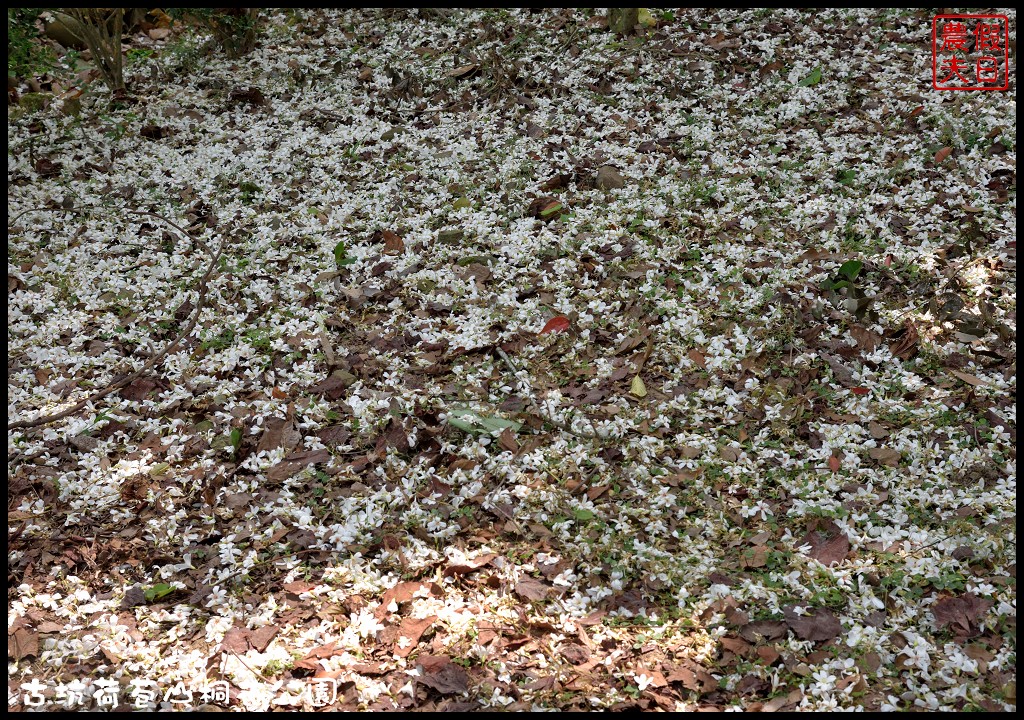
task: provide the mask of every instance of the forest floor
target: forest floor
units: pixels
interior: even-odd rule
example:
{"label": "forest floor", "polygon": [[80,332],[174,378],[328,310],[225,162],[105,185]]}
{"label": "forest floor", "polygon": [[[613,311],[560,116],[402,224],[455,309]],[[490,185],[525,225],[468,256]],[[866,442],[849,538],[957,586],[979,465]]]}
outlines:
{"label": "forest floor", "polygon": [[620,38],[583,11],[293,11],[271,16],[259,48],[233,61],[184,28],[128,38],[128,94],[114,96],[55,71],[31,98],[8,108],[9,709],[220,706],[234,709],[504,710],[877,709],[1012,710],[1015,706],[1015,359],[1016,85],[1006,92],[932,90],[932,16],[920,11],[657,11],[637,35]]}

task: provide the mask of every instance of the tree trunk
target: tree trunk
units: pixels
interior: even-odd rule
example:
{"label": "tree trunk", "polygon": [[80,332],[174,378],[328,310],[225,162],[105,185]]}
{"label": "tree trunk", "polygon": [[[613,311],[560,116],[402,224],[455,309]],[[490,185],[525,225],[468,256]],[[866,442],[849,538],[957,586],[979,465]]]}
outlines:
{"label": "tree trunk", "polygon": [[62,21],[68,30],[82,41],[91,53],[93,62],[111,91],[125,90],[123,74],[122,41],[124,10],[120,8],[113,8],[108,14],[106,9],[70,8]]}
{"label": "tree trunk", "polygon": [[608,21],[609,19],[609,29],[617,34],[626,35],[632,34],[639,21],[639,8],[609,8]]}

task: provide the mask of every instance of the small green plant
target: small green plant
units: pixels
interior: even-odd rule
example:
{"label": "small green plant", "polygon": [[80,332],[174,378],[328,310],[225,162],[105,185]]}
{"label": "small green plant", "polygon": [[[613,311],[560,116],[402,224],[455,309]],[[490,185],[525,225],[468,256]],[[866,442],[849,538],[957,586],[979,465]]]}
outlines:
{"label": "small green plant", "polygon": [[837,170],[836,179],[837,182],[844,185],[852,185],[857,177],[857,171],[853,169],[843,169],[838,171]]}
{"label": "small green plant", "polygon": [[242,431],[238,428],[233,428],[230,434],[230,442],[233,450],[233,454],[237,455],[237,453],[241,445],[242,439]]}
{"label": "small green plant", "polygon": [[818,84],[822,79],[822,71],[820,66],[813,69],[808,75],[799,81],[798,85],[805,87],[809,87]]}
{"label": "small green plant", "polygon": [[130,48],[125,55],[129,65],[133,65],[142,64],[146,61],[154,57],[156,53],[152,48]]}
{"label": "small green plant", "polygon": [[837,290],[848,287],[852,287],[863,266],[863,262],[856,260],[851,260],[842,264],[834,276],[823,281],[821,285],[824,290]]}
{"label": "small green plant", "polygon": [[9,8],[8,13],[8,76],[23,77],[45,73],[56,65],[56,56],[50,48],[39,41],[39,30],[36,23],[41,9],[19,8]]}
{"label": "small green plant", "polygon": [[266,353],[272,349],[273,339],[268,330],[261,328],[253,328],[245,331],[243,335],[244,339],[255,349]]}
{"label": "small green plant", "polygon": [[203,350],[222,350],[227,348],[234,344],[235,338],[235,334],[232,329],[228,328],[222,331],[219,335],[203,340],[201,346]]}
{"label": "small green plant", "polygon": [[337,269],[340,270],[344,267],[352,264],[356,262],[356,259],[348,256],[347,251],[347,246],[344,240],[342,240],[335,245],[333,253]]}
{"label": "small green plant", "polygon": [[262,31],[262,24],[259,8],[183,8],[170,11],[173,17],[191,17],[212,32],[218,44],[230,58],[239,58],[251,52],[256,46]]}
{"label": "small green plant", "polygon": [[148,602],[152,602],[160,599],[174,592],[176,588],[170,585],[163,583],[159,583],[144,591],[145,597]]}

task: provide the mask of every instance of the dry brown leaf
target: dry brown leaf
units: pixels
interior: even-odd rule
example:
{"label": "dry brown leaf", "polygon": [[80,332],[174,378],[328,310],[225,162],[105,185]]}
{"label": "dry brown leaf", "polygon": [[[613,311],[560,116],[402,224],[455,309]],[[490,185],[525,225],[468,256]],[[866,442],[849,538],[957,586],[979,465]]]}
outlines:
{"label": "dry brown leaf", "polygon": [[784,617],[787,624],[795,633],[798,638],[815,642],[823,642],[835,639],[842,632],[842,625],[834,613],[829,609],[820,607],[808,610],[804,615],[797,615],[794,605],[784,608]]}
{"label": "dry brown leaf", "polygon": [[465,562],[467,563],[449,565],[444,572],[444,576],[463,575],[471,573],[481,568],[491,564],[493,560],[498,556],[494,553],[485,553]]}
{"label": "dry brown leaf", "polygon": [[633,671],[635,675],[644,675],[651,679],[650,686],[657,688],[664,687],[669,683],[663,673],[657,670],[646,667],[638,667]]}
{"label": "dry brown leaf", "polygon": [[890,434],[889,430],[880,424],[874,421],[870,421],[868,425],[868,429],[873,439],[883,439]]}
{"label": "dry brown leaf", "polygon": [[850,334],[855,340],[859,348],[865,352],[872,352],[882,341],[882,336],[875,332],[859,324],[854,324],[850,326]]}
{"label": "dry brown leaf", "polygon": [[706,41],[706,44],[714,50],[718,51],[728,49],[737,48],[741,46],[741,41],[738,37],[730,38],[726,38],[721,32],[711,39]]}
{"label": "dry brown leaf", "polygon": [[693,459],[699,457],[701,454],[701,449],[687,445],[679,446],[679,455],[685,459]]}
{"label": "dry brown leaf", "polygon": [[390,255],[399,255],[405,252],[405,245],[403,239],[395,233],[386,229],[382,234],[382,238],[384,242],[384,253]]}
{"label": "dry brown leaf", "polygon": [[741,456],[742,451],[731,446],[724,446],[719,450],[719,454],[722,459],[728,462],[738,462]]}
{"label": "dry brown leaf", "polygon": [[38,635],[35,631],[22,626],[9,635],[8,644],[8,655],[15,660],[19,661],[27,657],[37,657],[39,649],[39,642]]}
{"label": "dry brown leaf", "polygon": [[615,350],[615,354],[621,354],[634,349],[644,342],[650,334],[651,330],[646,330],[643,332],[637,333],[627,337],[623,340]]}
{"label": "dry brown leaf", "polygon": [[906,320],[903,328],[895,334],[889,344],[891,352],[897,357],[903,360],[908,360],[916,355],[918,351],[919,334],[915,326],[910,320]]}
{"label": "dry brown leaf", "polygon": [[847,537],[835,522],[825,519],[818,519],[810,531],[796,543],[797,547],[810,546],[808,556],[826,565],[842,562],[850,551],[850,543]]}
{"label": "dry brown leaf", "polygon": [[901,452],[888,448],[870,448],[868,454],[871,458],[883,465],[894,467],[898,465],[902,457]]}
{"label": "dry brown leaf", "polygon": [[591,656],[591,651],[586,647],[582,645],[573,643],[561,646],[558,651],[560,656],[572,665],[581,665],[589,660]]}
{"label": "dry brown leaf", "polygon": [[330,459],[330,452],[324,449],[295,452],[289,455],[284,460],[270,468],[267,472],[267,479],[278,483],[291,477],[307,466],[313,464],[325,462]]}
{"label": "dry brown leaf", "polygon": [[134,401],[143,401],[153,391],[159,388],[159,382],[151,378],[145,377],[139,377],[120,390],[120,394],[126,399]]}
{"label": "dry brown leaf", "polygon": [[591,501],[598,499],[612,487],[608,484],[602,484],[604,485],[593,486],[587,489],[586,494]]}
{"label": "dry brown leaf", "polygon": [[706,359],[703,353],[695,348],[688,351],[687,356],[696,366],[703,370],[706,369]]}
{"label": "dry brown leaf", "polygon": [[534,601],[542,601],[547,598],[551,590],[550,586],[534,578],[525,577],[516,584],[515,589],[516,594],[527,600]]}
{"label": "dry brown leaf", "polygon": [[232,627],[225,633],[220,646],[221,651],[225,651],[235,654],[244,654],[249,650],[248,635],[249,631],[245,628],[236,627]]}
{"label": "dry brown leaf", "polygon": [[950,368],[949,372],[953,375],[969,385],[976,386],[988,385],[991,384],[987,381],[974,375]]}
{"label": "dry brown leaf", "polygon": [[400,625],[398,634],[393,651],[397,657],[407,657],[417,646],[421,637],[437,619],[436,614],[421,619],[407,618],[403,619]]}
{"label": "dry brown leaf", "polygon": [[949,597],[941,599],[933,605],[932,612],[935,618],[935,625],[940,630],[949,627],[958,635],[970,635],[974,634],[977,621],[993,606],[992,601],[978,597],[972,593],[968,593],[959,597]]}
{"label": "dry brown leaf", "polygon": [[666,667],[668,674],[665,679],[670,683],[680,683],[685,689],[705,694],[712,692],[718,687],[718,681],[706,670],[694,662],[684,659],[679,665],[673,668]]}
{"label": "dry brown leaf", "polygon": [[479,64],[471,63],[454,68],[446,73],[447,76],[456,79],[460,79],[472,76],[479,68]]}
{"label": "dry brown leaf", "polygon": [[767,547],[763,545],[759,545],[744,553],[743,561],[744,567],[751,568],[764,567],[767,563],[767,555],[768,551]]}
{"label": "dry brown leaf", "polygon": [[780,620],[760,620],[751,622],[743,626],[739,629],[739,633],[743,638],[752,643],[760,643],[777,640],[785,637],[787,632],[787,627],[786,623]]}
{"label": "dry brown leaf", "polygon": [[734,654],[738,657],[745,657],[752,647],[747,641],[739,637],[722,636],[719,641],[722,648]]}
{"label": "dry brown leaf", "polygon": [[418,682],[432,688],[443,695],[448,694],[461,694],[469,691],[469,678],[464,668],[455,664],[447,656],[426,656],[419,659],[419,664],[422,674],[414,679]]}
{"label": "dry brown leaf", "polygon": [[505,428],[499,436],[498,441],[499,445],[505,450],[515,453],[519,451],[520,447],[515,435],[511,428]]}
{"label": "dry brown leaf", "polygon": [[379,607],[374,611],[375,618],[379,620],[387,616],[392,601],[398,604],[411,601],[416,596],[440,598],[444,596],[444,590],[436,583],[414,581],[412,582],[402,582],[397,584],[384,593]]}
{"label": "dry brown leaf", "polygon": [[317,647],[308,652],[304,657],[295,663],[294,667],[302,669],[317,671],[324,670],[318,660],[334,657],[333,656],[341,652],[337,649],[335,640],[328,643]]}
{"label": "dry brown leaf", "polygon": [[248,641],[252,648],[259,652],[264,652],[279,631],[279,627],[272,625],[268,625],[248,632]]}
{"label": "dry brown leaf", "polygon": [[269,451],[281,447],[287,451],[293,450],[302,440],[302,434],[294,420],[275,417],[266,421],[265,428],[256,449],[257,452]]}
{"label": "dry brown leaf", "polygon": [[838,357],[821,351],[819,354],[828,364],[836,381],[845,387],[855,386],[857,384],[854,378],[852,371],[844,365]]}

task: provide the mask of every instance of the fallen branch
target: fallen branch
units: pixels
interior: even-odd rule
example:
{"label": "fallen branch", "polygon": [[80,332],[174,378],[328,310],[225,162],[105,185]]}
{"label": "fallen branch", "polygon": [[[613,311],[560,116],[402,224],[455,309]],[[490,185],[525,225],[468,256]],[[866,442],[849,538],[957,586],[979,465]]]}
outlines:
{"label": "fallen branch", "polygon": [[[600,440],[604,439],[598,432],[592,421],[587,418],[591,425],[591,430],[578,430],[567,424],[553,418],[543,411],[540,405],[533,397],[534,392],[532,386],[527,378],[527,385],[529,392],[526,399],[532,407],[535,414],[543,420],[559,429],[581,438]],[[504,350],[499,347],[493,348],[508,367],[514,377],[517,377],[518,370]]]}
{"label": "fallen branch", "polygon": [[[223,241],[215,252],[211,252],[206,244],[194,237],[179,226],[153,211],[127,211],[131,214],[152,216],[160,219],[177,229],[210,254],[210,261],[198,284],[198,298],[189,321],[176,337],[150,358],[137,370],[113,382],[67,409],[58,413],[41,416],[32,420],[19,421],[8,424],[8,431],[36,427],[58,421],[76,414],[87,406],[126,386],[151,369],[168,354],[176,349],[183,339],[189,336],[196,326],[202,311],[206,307],[210,279],[216,267],[224,246]],[[82,213],[89,211],[78,208],[37,208],[22,212],[14,218],[14,222],[27,212],[38,211],[73,212]]]}

